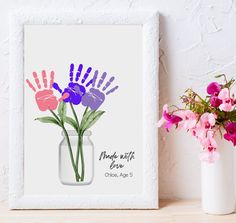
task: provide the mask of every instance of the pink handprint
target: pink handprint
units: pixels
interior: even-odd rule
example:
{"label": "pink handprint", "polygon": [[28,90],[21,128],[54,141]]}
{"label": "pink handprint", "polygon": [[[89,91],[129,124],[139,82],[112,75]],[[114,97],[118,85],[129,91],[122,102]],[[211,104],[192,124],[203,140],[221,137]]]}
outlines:
{"label": "pink handprint", "polygon": [[54,71],[51,71],[50,75],[50,79],[49,86],[48,85],[47,76],[46,78],[46,73],[43,69],[42,74],[42,80],[45,88],[41,89],[41,85],[37,74],[36,72],[33,72],[33,76],[38,89],[37,91],[36,89],[32,83],[27,79],[26,80],[27,83],[30,88],[35,92],[36,92],[35,97],[36,102],[38,106],[39,110],[43,111],[50,110],[55,110],[57,107],[59,102],[69,97],[69,94],[67,93],[63,94],[61,98],[57,99],[52,90],[52,85],[54,81]]}

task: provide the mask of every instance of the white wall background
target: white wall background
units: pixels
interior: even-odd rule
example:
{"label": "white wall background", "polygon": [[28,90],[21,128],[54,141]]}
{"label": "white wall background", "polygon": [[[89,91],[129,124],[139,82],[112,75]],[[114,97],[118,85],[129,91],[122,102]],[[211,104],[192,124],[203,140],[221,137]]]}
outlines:
{"label": "white wall background", "polygon": [[[165,102],[174,103],[186,88],[191,87],[203,94],[205,89],[204,85],[213,78],[215,72],[224,72],[235,77],[236,67],[236,2],[232,0],[146,0],[37,0],[33,1],[27,0],[12,0],[8,1],[0,0],[0,140],[1,144],[0,149],[0,200],[7,200],[8,182],[8,92],[9,87],[8,74],[8,46],[9,42],[8,21],[8,14],[10,9],[20,9],[24,7],[32,7],[38,9],[39,11],[50,8],[76,8],[84,10],[95,10],[101,8],[111,8],[129,10],[147,8],[157,8],[161,14],[160,19],[160,102],[162,106]],[[184,133],[172,133],[168,135],[163,131],[161,131],[160,150],[159,156],[160,162],[160,196],[163,198],[195,198],[200,197],[200,164],[198,160],[199,145],[194,140]]]}

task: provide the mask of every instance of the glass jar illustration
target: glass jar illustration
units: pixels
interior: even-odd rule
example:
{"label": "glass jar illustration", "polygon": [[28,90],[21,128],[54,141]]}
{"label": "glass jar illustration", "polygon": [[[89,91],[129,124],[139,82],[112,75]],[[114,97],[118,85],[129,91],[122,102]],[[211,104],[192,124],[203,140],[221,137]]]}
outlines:
{"label": "glass jar illustration", "polygon": [[82,185],[91,184],[93,179],[94,173],[94,147],[90,137],[92,135],[91,131],[85,131],[82,135],[78,135],[76,131],[72,130],[67,130],[66,132],[62,132],[63,139],[59,146],[59,177],[62,184],[67,185]]}

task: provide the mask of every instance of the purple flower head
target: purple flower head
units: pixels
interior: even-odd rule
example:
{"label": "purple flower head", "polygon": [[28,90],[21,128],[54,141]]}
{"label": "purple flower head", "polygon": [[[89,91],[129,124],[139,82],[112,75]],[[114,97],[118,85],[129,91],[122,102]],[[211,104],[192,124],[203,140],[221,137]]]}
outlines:
{"label": "purple flower head", "polygon": [[119,87],[118,85],[111,88],[108,87],[113,83],[113,82],[115,79],[115,77],[113,76],[106,80],[107,76],[107,72],[103,72],[100,78],[98,78],[99,73],[98,70],[96,70],[92,79],[92,87],[83,95],[82,100],[82,105],[86,107],[88,106],[89,107],[93,110],[97,110],[104,102],[106,97],[117,90]]}
{"label": "purple flower head", "polygon": [[207,93],[214,96],[218,96],[218,95],[221,90],[221,86],[216,82],[213,82],[209,84],[207,88]]}
{"label": "purple flower head", "polygon": [[232,122],[229,123],[225,126],[226,132],[224,135],[224,137],[227,141],[231,141],[235,147],[236,145],[236,123]]}
{"label": "purple flower head", "polygon": [[163,116],[166,121],[166,122],[165,126],[164,126],[167,131],[169,131],[169,130],[172,126],[173,125],[177,125],[180,121],[184,120],[182,118],[176,115],[171,114],[165,111],[163,112]]}
{"label": "purple flower head", "polygon": [[222,104],[222,100],[220,99],[216,96],[214,96],[212,95],[210,99],[210,103],[212,107],[217,108]]}
{"label": "purple flower head", "polygon": [[[88,82],[87,80],[93,68],[89,67],[83,73],[83,64],[80,64],[78,67],[77,71],[73,68],[75,67],[74,64],[71,64],[70,66],[70,70],[68,75],[69,77],[69,82],[67,86],[64,89],[60,87],[58,83],[54,82],[52,86],[53,88],[63,95],[66,93],[70,95],[65,100],[64,98],[64,102],[68,102],[73,104],[76,105],[80,104],[83,96],[84,96],[86,92],[86,88],[90,86],[92,84],[92,80],[91,78]],[[84,73],[83,75],[81,74]]]}

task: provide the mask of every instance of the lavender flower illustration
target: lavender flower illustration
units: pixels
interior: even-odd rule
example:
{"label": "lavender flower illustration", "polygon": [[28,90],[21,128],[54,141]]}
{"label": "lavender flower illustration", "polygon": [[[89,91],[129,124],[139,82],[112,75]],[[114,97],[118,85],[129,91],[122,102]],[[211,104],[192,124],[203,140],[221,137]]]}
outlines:
{"label": "lavender flower illustration", "polygon": [[105,71],[102,75],[96,87],[95,86],[98,75],[98,71],[96,70],[94,74],[94,76],[92,80],[92,88],[90,88],[88,92],[86,92],[82,98],[82,105],[90,107],[92,110],[96,110],[102,105],[105,100],[105,95],[108,95],[112,93],[118,89],[118,86],[116,86],[109,90],[105,93],[105,92],[107,89],[111,84],[114,80],[116,78],[112,76],[106,83],[103,87],[102,90],[99,89],[102,85],[107,75],[107,74]]}

